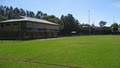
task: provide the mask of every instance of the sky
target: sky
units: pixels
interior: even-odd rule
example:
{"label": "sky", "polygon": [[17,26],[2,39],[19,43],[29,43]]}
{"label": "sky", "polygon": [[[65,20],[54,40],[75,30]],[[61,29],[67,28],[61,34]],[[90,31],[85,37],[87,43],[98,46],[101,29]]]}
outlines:
{"label": "sky", "polygon": [[98,26],[100,21],[105,21],[107,22],[107,26],[110,26],[113,22],[114,15],[115,17],[115,23],[116,21],[119,25],[120,23],[120,0],[0,0],[0,5],[7,6],[13,6],[15,9],[15,7],[22,8],[26,10],[29,10],[35,12],[36,14],[38,10],[39,12],[39,10],[43,12],[43,13],[47,13],[49,15],[54,15],[60,18],[62,14],[63,15],[67,15],[68,13],[73,14],[74,17],[79,20],[80,23],[88,23],[88,14],[89,16],[88,10],[90,10],[90,20],[91,18],[90,22],[91,24],[93,23]]}

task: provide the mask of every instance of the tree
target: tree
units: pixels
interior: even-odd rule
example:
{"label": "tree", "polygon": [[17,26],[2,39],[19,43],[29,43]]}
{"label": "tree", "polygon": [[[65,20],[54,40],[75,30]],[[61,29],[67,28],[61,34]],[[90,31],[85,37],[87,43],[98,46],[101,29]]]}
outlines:
{"label": "tree", "polygon": [[65,16],[63,15],[61,16],[61,20],[62,20],[64,24],[64,28],[62,33],[65,35],[72,35],[71,32],[74,31],[78,32],[79,30],[79,24],[78,26],[79,22],[79,21],[74,18],[72,14],[69,14]]}
{"label": "tree", "polygon": [[44,16],[43,12],[39,11],[38,11],[36,15],[36,18],[40,19],[43,18],[43,14]]}
{"label": "tree", "polygon": [[34,12],[30,11],[29,17],[33,17],[34,19],[35,15]]}
{"label": "tree", "polygon": [[120,28],[120,23],[119,26]]}
{"label": "tree", "polygon": [[15,19],[16,17],[12,6],[11,6],[8,13],[7,14],[7,19]]}
{"label": "tree", "polygon": [[100,21],[99,25],[101,26],[99,27],[103,27],[108,23],[106,21]]}
{"label": "tree", "polygon": [[112,29],[113,32],[117,32],[119,27],[118,23],[114,23],[111,25]]}
{"label": "tree", "polygon": [[15,17],[18,17],[20,15],[20,11],[17,6],[15,9],[14,7],[14,11]]}
{"label": "tree", "polygon": [[20,10],[20,16],[25,16],[26,14],[26,13],[22,8],[18,10]]}
{"label": "tree", "polygon": [[57,17],[53,15],[49,15],[45,14],[43,17],[43,19],[54,23],[59,24],[60,32],[62,31],[64,27],[64,23],[61,21],[63,20],[61,20]]}
{"label": "tree", "polygon": [[4,7],[2,6],[0,6],[0,16],[4,16]]}
{"label": "tree", "polygon": [[29,17],[29,12],[30,11],[26,10],[26,16]]}
{"label": "tree", "polygon": [[6,20],[5,17],[1,16],[0,17],[0,21]]}
{"label": "tree", "polygon": [[44,13],[43,16],[47,16],[47,13]]}

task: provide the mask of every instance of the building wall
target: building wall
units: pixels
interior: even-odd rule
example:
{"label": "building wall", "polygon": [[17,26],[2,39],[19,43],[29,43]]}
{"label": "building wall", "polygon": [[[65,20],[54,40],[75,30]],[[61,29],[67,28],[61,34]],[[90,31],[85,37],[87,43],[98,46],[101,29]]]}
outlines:
{"label": "building wall", "polygon": [[57,30],[55,31],[56,33],[58,29],[59,32],[59,26],[53,25],[45,24],[34,22],[27,22],[27,26],[26,26],[28,31],[40,31],[47,32],[44,30],[48,29],[53,32],[53,30]]}
{"label": "building wall", "polygon": [[25,28],[25,22],[9,22],[5,23],[0,23],[0,38],[18,38],[23,37],[22,33],[24,33],[22,32],[26,30],[24,30]]}
{"label": "building wall", "polygon": [[16,22],[4,23],[0,23],[0,39],[1,37],[6,38],[14,38],[27,39],[42,38],[57,37],[57,33],[59,32],[59,26],[53,25],[45,24],[34,22],[27,21],[25,22],[26,21],[22,21],[20,22]]}
{"label": "building wall", "polygon": [[0,32],[11,32],[20,30],[20,26],[19,28],[20,24],[17,22],[8,23],[10,22],[6,23],[0,23]]}
{"label": "building wall", "polygon": [[59,26],[46,24],[34,22],[26,22],[26,32],[27,30],[25,37],[28,38],[26,37],[35,38],[46,38],[53,37],[57,37],[57,33],[59,32]]}

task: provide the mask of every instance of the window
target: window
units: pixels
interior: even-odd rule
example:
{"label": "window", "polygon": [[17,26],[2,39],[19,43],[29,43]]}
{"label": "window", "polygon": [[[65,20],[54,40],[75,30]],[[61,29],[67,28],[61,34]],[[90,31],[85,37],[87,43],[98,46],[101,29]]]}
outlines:
{"label": "window", "polygon": [[41,36],[44,34],[40,33],[40,37]]}
{"label": "window", "polygon": [[6,26],[10,26],[10,24],[6,24]]}
{"label": "window", "polygon": [[27,28],[27,30],[32,30],[32,28]]}
{"label": "window", "polygon": [[51,29],[52,32],[59,32],[59,30],[57,29]]}
{"label": "window", "polygon": [[0,25],[2,29],[3,27],[4,29],[4,24],[3,23]]}
{"label": "window", "polygon": [[14,23],[14,25],[19,25],[16,23]]}

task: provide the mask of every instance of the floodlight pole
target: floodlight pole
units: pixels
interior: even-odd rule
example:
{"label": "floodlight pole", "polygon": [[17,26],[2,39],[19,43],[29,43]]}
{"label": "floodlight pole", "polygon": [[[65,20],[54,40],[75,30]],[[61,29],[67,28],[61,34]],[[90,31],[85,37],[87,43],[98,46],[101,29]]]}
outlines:
{"label": "floodlight pole", "polygon": [[95,36],[95,28],[96,30],[95,25],[95,20],[94,22],[94,33],[93,33]]}
{"label": "floodlight pole", "polygon": [[89,36],[90,34],[90,10],[88,10],[88,16],[89,20],[88,18],[89,26]]}

